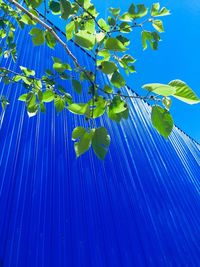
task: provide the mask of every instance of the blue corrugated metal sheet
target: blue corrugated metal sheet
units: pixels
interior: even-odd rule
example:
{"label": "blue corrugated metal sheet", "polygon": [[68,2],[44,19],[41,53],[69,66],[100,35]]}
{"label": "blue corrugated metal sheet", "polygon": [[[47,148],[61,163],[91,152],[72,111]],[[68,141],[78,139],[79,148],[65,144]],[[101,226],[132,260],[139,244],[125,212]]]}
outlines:
{"label": "blue corrugated metal sheet", "polygon": [[[99,123],[107,127],[111,135],[112,141],[109,153],[104,162],[100,161],[90,152],[76,160],[71,139],[71,133],[73,128],[78,125],[86,125],[85,120],[68,113],[57,114],[50,104],[46,115],[40,114],[36,117],[29,119],[23,103],[16,101],[22,89],[17,83],[4,87],[1,82],[1,93],[4,92],[12,102],[8,109],[0,114],[0,260],[0,266],[9,267],[107,267],[134,267],[152,266],[193,267],[200,267],[200,146],[175,127],[169,141],[165,141],[152,127],[150,120],[150,107],[141,100],[135,100],[130,103],[131,109],[130,119],[118,125],[104,118]],[[45,47],[38,47],[32,50],[30,41],[25,31],[20,37],[18,65],[24,65],[28,67],[35,67],[39,76],[44,69],[51,66],[49,60],[52,54],[69,60],[60,48],[53,52]],[[71,44],[71,48],[83,65],[91,66],[91,59],[77,47]],[[16,68],[11,61],[7,59],[6,66],[12,69]],[[99,80],[103,84],[106,78],[100,75]],[[66,84],[67,89],[71,92],[70,84]]]}

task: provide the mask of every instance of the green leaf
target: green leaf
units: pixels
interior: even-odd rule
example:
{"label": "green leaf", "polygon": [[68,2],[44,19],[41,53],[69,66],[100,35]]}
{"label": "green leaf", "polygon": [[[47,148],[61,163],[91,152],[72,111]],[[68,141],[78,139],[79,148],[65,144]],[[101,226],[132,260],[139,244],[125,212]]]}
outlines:
{"label": "green leaf", "polygon": [[[27,94],[26,101],[27,109],[29,113],[35,113],[36,109],[35,110],[36,102],[36,97],[34,93],[32,92],[31,92]],[[31,111],[33,108],[33,112]]]}
{"label": "green leaf", "polygon": [[[20,22],[22,22],[27,25],[36,25],[37,23],[26,14],[25,14],[21,17]],[[30,10],[28,11],[37,17],[38,16],[36,11],[34,10]]]}
{"label": "green leaf", "polygon": [[68,41],[72,39],[73,37],[73,33],[75,30],[75,25],[74,21],[72,21],[66,25],[66,37]]}
{"label": "green leaf", "polygon": [[107,74],[112,74],[117,68],[117,67],[114,62],[108,61],[103,61],[101,65],[102,69],[101,67],[102,72],[106,73]]}
{"label": "green leaf", "polygon": [[45,33],[45,37],[47,45],[52,49],[55,47],[57,41],[53,34],[49,31],[46,30]]}
{"label": "green leaf", "polygon": [[79,157],[87,151],[88,151],[91,145],[92,140],[94,132],[93,131],[89,132],[88,132],[82,127],[77,127],[73,130],[72,135],[72,139],[73,141],[77,140],[74,145],[75,152],[77,157]]}
{"label": "green leaf", "polygon": [[55,70],[60,73],[64,72],[66,70],[65,65],[66,64],[56,62],[56,63],[53,64],[53,66],[54,70]]}
{"label": "green leaf", "polygon": [[130,63],[134,63],[136,60],[129,55],[125,55],[121,58],[119,58],[119,61],[118,61],[121,67],[124,68],[124,69],[126,73],[127,74],[135,72],[135,68],[133,64]]}
{"label": "green leaf", "polygon": [[109,25],[111,26],[115,26],[116,24],[116,19],[112,17],[109,16],[107,20]]}
{"label": "green leaf", "polygon": [[128,46],[130,44],[130,40],[127,38],[121,35],[119,35],[116,37],[124,46]]}
{"label": "green leaf", "polygon": [[33,82],[33,80],[23,76],[21,76],[21,78],[26,85],[31,85]]}
{"label": "green leaf", "polygon": [[165,107],[165,108],[169,110],[171,106],[172,102],[171,98],[167,97],[165,97],[162,99],[162,103]]}
{"label": "green leaf", "polygon": [[59,73],[60,78],[63,80],[68,80],[70,77],[68,74],[64,73]]}
{"label": "green leaf", "polygon": [[149,91],[159,95],[166,96],[174,95],[176,93],[176,89],[173,87],[169,85],[161,84],[157,83],[154,83],[150,84],[146,84],[141,87]]}
{"label": "green leaf", "polygon": [[23,71],[24,75],[29,76],[35,76],[35,71],[25,67],[21,66],[20,65],[20,69]]}
{"label": "green leaf", "polygon": [[173,127],[173,119],[171,115],[168,110],[164,109],[159,106],[153,106],[152,109],[151,118],[153,125],[161,135],[167,139],[170,134],[171,134]]}
{"label": "green leaf", "polygon": [[110,7],[109,10],[111,14],[115,17],[117,17],[120,13],[120,8],[114,8]]}
{"label": "green leaf", "polygon": [[107,101],[104,100],[103,97],[99,96],[95,101],[94,104],[92,99],[90,102],[91,106],[92,106],[91,108],[92,112],[91,112],[93,116],[92,116],[94,119],[100,117],[104,114],[107,102]]}
{"label": "green leaf", "polygon": [[44,113],[46,112],[46,108],[43,102],[41,102],[40,105],[40,110],[43,114]]}
{"label": "green leaf", "polygon": [[176,91],[176,93],[172,96],[188,104],[195,104],[200,103],[200,99],[188,85],[184,82],[180,80],[174,80],[169,83],[169,86],[173,87]]}
{"label": "green leaf", "polygon": [[39,102],[42,102],[43,96],[43,94],[41,90],[38,90],[37,95]]}
{"label": "green leaf", "polygon": [[27,112],[29,117],[32,117],[36,115],[38,111],[38,106],[36,105],[32,105],[34,106],[27,106]]}
{"label": "green leaf", "polygon": [[25,0],[25,1],[28,7],[29,6],[30,7],[31,6],[33,8],[37,8],[42,4],[43,0]]}
{"label": "green leaf", "polygon": [[151,15],[152,17],[156,17],[170,15],[170,11],[166,8],[164,6],[160,11],[160,3],[154,3],[152,6],[151,11]]}
{"label": "green leaf", "polygon": [[120,18],[121,21],[128,22],[132,22],[133,19],[132,18],[131,14],[127,12],[126,12],[123,14],[122,15]]}
{"label": "green leaf", "polygon": [[122,75],[117,71],[115,71],[112,76],[111,78],[111,82],[115,87],[120,88],[124,86],[125,86],[126,83]]}
{"label": "green leaf", "polygon": [[2,80],[3,80],[4,84],[6,84],[6,85],[10,83],[10,81],[11,81],[9,77],[5,76],[4,76]]}
{"label": "green leaf", "polygon": [[98,33],[96,35],[96,41],[99,43],[101,43],[104,39],[106,35],[106,33],[102,32]]}
{"label": "green leaf", "polygon": [[107,32],[110,31],[110,27],[106,22],[105,20],[101,18],[101,19],[98,20],[98,23],[101,28],[102,29]]}
{"label": "green leaf", "polygon": [[133,19],[141,18],[142,17],[146,16],[147,12],[148,14],[148,9],[142,4],[138,4],[137,6],[137,10],[136,12],[136,8],[134,4],[132,4],[129,9],[128,12]]}
{"label": "green leaf", "polygon": [[116,113],[114,114],[120,113],[126,110],[127,109],[127,105],[125,101],[122,100],[120,96],[115,96],[112,100],[112,101],[109,107],[110,111],[112,110],[112,113]]}
{"label": "green leaf", "polygon": [[10,104],[7,98],[3,95],[2,95],[0,99],[2,109],[5,111],[8,105]]}
{"label": "green leaf", "polygon": [[3,40],[6,36],[7,35],[5,30],[4,29],[0,29],[0,36]]}
{"label": "green leaf", "polygon": [[88,32],[83,30],[81,31],[77,32],[79,33],[74,34],[75,38],[75,43],[84,48],[89,49],[87,50],[92,50],[95,44],[95,36],[92,34],[86,33]]}
{"label": "green leaf", "polygon": [[54,104],[57,112],[61,112],[65,107],[65,102],[61,97],[57,95],[58,96],[54,96]]}
{"label": "green leaf", "polygon": [[107,39],[105,43],[105,48],[111,51],[125,52],[127,49],[117,38],[113,38],[111,37]]}
{"label": "green leaf", "polygon": [[105,49],[101,50],[99,50],[98,55],[99,57],[103,57],[103,59],[97,60],[97,65],[102,65],[100,64],[104,61],[109,61],[110,57],[111,56],[109,51]]}
{"label": "green leaf", "polygon": [[[121,99],[118,105],[116,101],[114,98],[114,101],[112,101],[110,106],[109,107],[108,112],[107,112],[110,119],[114,121],[119,123],[122,119],[128,119],[129,114],[129,110],[127,104],[123,101]],[[115,101],[116,103],[114,103]],[[123,107],[122,105],[123,103]]]}
{"label": "green leaf", "polygon": [[127,54],[125,55],[120,59],[127,64],[130,63],[134,63],[136,60],[130,55]]}
{"label": "green leaf", "polygon": [[54,96],[55,96],[54,92],[50,90],[48,90],[44,92],[42,98],[42,102],[49,103],[47,102],[52,102],[54,100]]}
{"label": "green leaf", "polygon": [[163,22],[160,20],[153,20],[152,24],[155,29],[159,32],[161,33],[164,32]]}
{"label": "green leaf", "polygon": [[111,87],[107,85],[105,85],[103,89],[105,93],[109,94],[113,93],[113,91],[112,87]]}
{"label": "green leaf", "polygon": [[120,32],[123,33],[129,33],[133,30],[132,29],[128,22],[122,22],[119,27],[120,28]]}
{"label": "green leaf", "polygon": [[54,62],[53,67],[57,72],[62,73],[66,70],[71,70],[71,66],[70,65],[66,63],[62,63],[62,62],[59,58],[53,57],[52,58]]}
{"label": "green leaf", "polygon": [[67,103],[69,105],[73,103],[72,96],[70,94],[66,93],[65,93],[64,97],[65,103]]}
{"label": "green leaf", "polygon": [[158,42],[160,41],[160,37],[157,32],[142,31],[142,45],[144,50],[147,49],[147,41],[149,42],[151,47],[153,50],[157,50],[158,46]]}
{"label": "green leaf", "polygon": [[60,12],[60,3],[55,1],[50,1],[49,3],[49,7],[51,10],[53,14],[59,14]]}
{"label": "green leaf", "polygon": [[30,32],[29,33],[32,37],[33,44],[36,46],[38,46],[44,44],[45,39],[44,36],[43,31],[41,29],[37,28],[32,28]]}
{"label": "green leaf", "polygon": [[73,79],[72,81],[72,85],[74,89],[78,94],[82,93],[82,87],[81,83],[77,80]]}
{"label": "green leaf", "polygon": [[17,99],[20,101],[26,102],[27,96],[27,94],[23,94]]}
{"label": "green leaf", "polygon": [[85,134],[86,130],[85,128],[81,127],[77,127],[73,130],[72,135],[72,140],[75,141],[76,140]]}
{"label": "green leaf", "polygon": [[52,76],[53,74],[53,72],[51,70],[47,69],[46,68],[45,72],[48,76]]}
{"label": "green leaf", "polygon": [[87,113],[85,112],[87,112],[89,107],[88,103],[74,103],[72,104],[68,106],[67,105],[67,109],[71,112],[75,114],[83,115]]}
{"label": "green leaf", "polygon": [[95,129],[95,131],[92,140],[92,147],[95,153],[100,160],[104,160],[105,157],[108,151],[108,149],[110,145],[110,137],[108,133],[106,128],[102,127]]}
{"label": "green leaf", "polygon": [[67,20],[69,17],[71,13],[71,9],[72,9],[70,2],[66,0],[60,0],[60,4],[61,16],[64,20]]}

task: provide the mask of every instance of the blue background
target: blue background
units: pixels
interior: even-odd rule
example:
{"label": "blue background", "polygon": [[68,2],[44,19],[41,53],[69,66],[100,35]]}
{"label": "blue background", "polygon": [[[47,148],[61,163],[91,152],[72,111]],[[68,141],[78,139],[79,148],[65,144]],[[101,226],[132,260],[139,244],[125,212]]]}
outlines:
{"label": "blue background", "polygon": [[[200,213],[199,146],[175,127],[168,141],[161,137],[152,126],[150,118],[150,106],[139,99],[130,102],[130,118],[119,125],[111,122],[105,115],[99,122],[107,127],[112,139],[111,145],[105,161],[100,161],[95,157],[91,150],[76,161],[71,134],[73,128],[79,125],[86,126],[87,123],[83,117],[73,115],[68,112],[56,113],[52,104],[47,105],[47,114],[40,114],[29,120],[24,103],[17,100],[19,95],[25,91],[20,84],[1,85],[1,93],[5,94],[12,102],[6,112],[0,111],[0,249],[0,266],[7,267],[113,267],[200,267]],[[16,32],[19,37],[19,57],[16,65],[8,58],[3,62],[6,67],[19,71],[19,65],[35,68],[39,77],[47,67],[51,67],[49,60],[52,55],[59,57],[66,61],[70,60],[60,46],[54,52],[44,45],[33,49],[31,39],[27,37],[29,29],[27,28],[22,32]],[[87,55],[72,43],[68,44],[83,66],[89,67],[93,62]],[[144,52],[144,63],[146,54],[148,59],[155,63],[156,53]],[[103,86],[107,80],[105,76],[99,75],[99,83]],[[67,89],[79,100],[79,96],[75,95],[70,85],[65,84]],[[138,77],[138,84],[143,82]],[[84,92],[88,92],[86,84]]]}
{"label": "blue background", "polygon": [[[150,118],[151,107],[139,99],[130,102],[130,118],[119,124],[113,123],[105,116],[99,121],[99,125],[105,125],[111,136],[112,141],[105,161],[99,161],[91,150],[80,158],[76,159],[70,133],[74,128],[81,125],[86,127],[87,123],[83,117],[64,112],[57,114],[52,104],[47,104],[47,114],[41,114],[29,119],[26,111],[25,104],[17,100],[19,95],[25,91],[20,84],[1,85],[1,93],[6,95],[11,102],[6,112],[1,111],[0,116],[0,258],[0,267],[111,267],[200,267],[200,213],[199,146],[175,127],[168,141],[161,137],[153,127]],[[35,68],[38,76],[51,66],[49,59],[52,55],[62,58],[64,62],[70,60],[61,47],[52,51],[46,46],[32,47],[31,38],[27,38],[29,28],[17,34],[20,34],[18,45],[19,57],[16,65],[10,58],[3,61],[6,67],[19,71],[19,65]],[[73,52],[87,68],[93,64],[92,59],[72,43],[68,43]],[[70,85],[64,82],[65,87],[78,100],[82,99],[74,93]],[[98,78],[101,86],[108,82],[105,76],[99,74]],[[84,99],[88,98],[86,83],[84,89]]]}

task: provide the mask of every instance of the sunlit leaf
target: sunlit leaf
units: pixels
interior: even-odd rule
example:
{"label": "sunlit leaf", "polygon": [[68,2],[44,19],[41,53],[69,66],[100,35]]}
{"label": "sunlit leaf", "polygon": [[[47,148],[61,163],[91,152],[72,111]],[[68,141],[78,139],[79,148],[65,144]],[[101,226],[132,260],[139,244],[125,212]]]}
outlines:
{"label": "sunlit leaf", "polygon": [[141,87],[149,91],[159,95],[166,96],[174,95],[176,93],[176,89],[173,87],[172,86],[158,83],[154,83],[150,84],[146,84]]}
{"label": "sunlit leaf", "polygon": [[110,37],[110,38],[107,39],[105,43],[105,48],[111,51],[114,51],[125,52],[127,49],[118,39]]}
{"label": "sunlit leaf", "polygon": [[152,109],[151,118],[153,126],[154,126],[161,135],[167,139],[170,134],[171,134],[173,127],[173,119],[171,115],[168,110],[164,109],[159,106],[153,106]]}
{"label": "sunlit leaf", "polygon": [[168,84],[176,90],[176,93],[172,96],[188,104],[195,104],[200,103],[200,99],[188,85],[184,82],[180,80],[174,80],[172,81]]}
{"label": "sunlit leaf", "polygon": [[92,140],[94,132],[92,131],[88,132],[82,127],[77,127],[73,130],[72,135],[72,140],[75,141],[76,141],[74,145],[75,152],[77,157],[79,157],[87,151],[88,151],[91,145]]}

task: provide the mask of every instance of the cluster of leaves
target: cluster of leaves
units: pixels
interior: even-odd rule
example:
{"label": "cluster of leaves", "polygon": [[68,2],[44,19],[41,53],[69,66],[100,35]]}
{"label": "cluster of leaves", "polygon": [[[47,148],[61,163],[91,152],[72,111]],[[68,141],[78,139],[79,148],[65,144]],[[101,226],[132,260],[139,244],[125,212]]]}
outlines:
{"label": "cluster of leaves", "polygon": [[17,11],[13,10],[12,7],[11,7],[2,1],[0,0],[0,17],[1,15],[0,24],[0,37],[3,41],[4,38],[5,40],[3,47],[0,47],[0,57],[9,58],[7,57],[12,56],[13,61],[15,62],[17,57],[17,54],[16,45],[14,41],[14,37],[15,27],[14,25],[9,18],[9,15],[12,14],[12,16],[19,24],[19,17]]}
{"label": "cluster of leaves", "polygon": [[[5,83],[16,82],[21,82],[26,90],[25,94],[20,96],[18,100],[26,102],[28,116],[34,116],[39,112],[46,112],[45,103],[54,102],[56,110],[60,113],[64,108],[74,114],[84,116],[88,122],[88,128],[79,127],[75,128],[71,137],[75,141],[74,146],[77,157],[86,152],[91,146],[98,158],[104,159],[110,144],[110,137],[105,127],[93,128],[94,120],[106,114],[112,120],[118,122],[129,117],[128,98],[136,98],[150,100],[154,102],[151,116],[153,125],[163,137],[168,138],[173,128],[173,119],[169,111],[174,97],[189,104],[197,104],[200,100],[192,90],[184,82],[177,80],[171,81],[168,85],[155,83],[143,85],[143,88],[148,91],[147,96],[143,97],[126,95],[122,91],[126,83],[124,76],[135,72],[135,59],[128,52],[131,42],[130,33],[137,27],[141,29],[141,43],[144,50],[149,48],[157,50],[160,39],[160,33],[164,32],[163,21],[159,18],[169,15],[170,11],[166,7],[161,8],[159,3],[154,3],[149,10],[144,4],[131,5],[125,13],[121,12],[120,8],[109,8],[110,13],[107,19],[100,18],[95,6],[88,0],[76,0],[72,1],[64,0],[50,0],[45,8],[45,13],[49,12],[66,22],[66,41],[61,40],[54,29],[41,19],[36,9],[47,1],[39,0],[25,0],[25,8],[13,0],[7,0],[14,5],[11,7],[5,0],[0,0],[0,6],[3,17],[0,27],[0,34],[6,41],[8,48],[2,47],[0,51],[2,56],[11,55],[16,61],[16,46],[14,42],[14,34],[15,28],[8,17],[14,18],[21,29],[27,25],[30,29],[29,33],[35,46],[47,44],[52,50],[60,43],[73,60],[73,64],[67,63],[58,58],[52,58],[52,70],[47,70],[41,78],[36,77],[35,71],[21,66],[21,74],[0,67],[1,75]],[[94,57],[94,65],[89,69],[82,67],[68,48],[67,43],[71,39],[78,45],[88,51]],[[58,79],[70,82],[76,93],[81,95],[84,82],[88,89],[90,98],[87,102],[75,103],[72,97],[66,89],[58,83]],[[108,82],[102,89],[97,81],[98,72],[108,76]],[[1,104],[5,108],[8,102],[4,97]]]}

